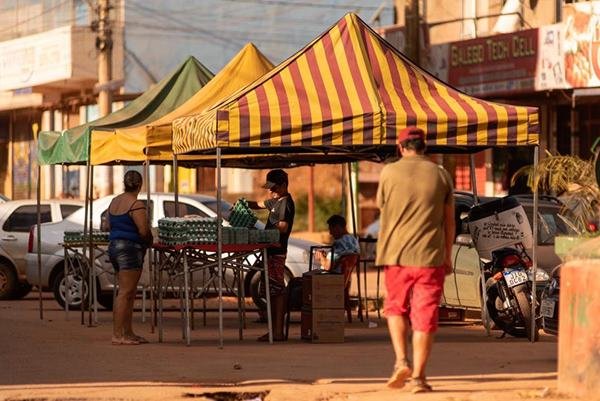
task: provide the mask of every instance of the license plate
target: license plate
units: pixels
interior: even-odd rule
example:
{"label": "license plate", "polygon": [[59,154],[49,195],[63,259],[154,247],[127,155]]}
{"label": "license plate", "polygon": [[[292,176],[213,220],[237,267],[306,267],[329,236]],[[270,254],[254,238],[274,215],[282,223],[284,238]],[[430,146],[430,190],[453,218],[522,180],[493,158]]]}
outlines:
{"label": "license plate", "polygon": [[553,318],[554,316],[556,300],[544,299],[541,301],[540,312],[541,316],[549,318]]}
{"label": "license plate", "polygon": [[528,276],[526,272],[521,270],[512,270],[510,271],[504,271],[503,274],[506,282],[509,287],[513,287],[519,285],[528,281]]}

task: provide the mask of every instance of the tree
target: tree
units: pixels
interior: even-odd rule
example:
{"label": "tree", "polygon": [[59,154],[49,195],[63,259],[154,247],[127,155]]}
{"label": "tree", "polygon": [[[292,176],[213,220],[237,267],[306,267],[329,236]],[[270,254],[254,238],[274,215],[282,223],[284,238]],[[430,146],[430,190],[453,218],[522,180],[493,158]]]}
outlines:
{"label": "tree", "polygon": [[580,232],[585,232],[588,228],[589,223],[596,220],[600,211],[600,190],[596,181],[593,163],[574,156],[553,155],[547,151],[547,157],[540,161],[536,167],[529,165],[518,170],[510,180],[513,185],[520,177],[527,176],[527,185],[532,189],[536,187],[541,194],[557,196],[571,213]]}

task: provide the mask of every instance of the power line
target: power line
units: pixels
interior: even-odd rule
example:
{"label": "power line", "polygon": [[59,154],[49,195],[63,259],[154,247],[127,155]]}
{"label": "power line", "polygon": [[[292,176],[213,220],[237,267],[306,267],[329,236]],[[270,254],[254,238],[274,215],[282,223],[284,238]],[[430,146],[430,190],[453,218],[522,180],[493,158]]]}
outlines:
{"label": "power line", "polygon": [[[24,24],[33,20],[40,18],[49,13],[71,1],[72,0],[65,0],[61,2],[52,7],[47,9],[39,14],[24,20],[20,21],[16,24],[0,30],[0,33],[15,29]],[[18,10],[18,8],[15,9]],[[17,12],[19,11],[14,11]]]}
{"label": "power line", "polygon": [[377,10],[380,6],[369,6],[354,4],[348,4],[326,3],[319,2],[319,3],[299,1],[293,0],[289,1],[279,0],[220,0],[223,1],[238,3],[247,3],[265,5],[279,5],[299,7],[324,8],[337,9],[353,10],[354,9],[362,9]]}

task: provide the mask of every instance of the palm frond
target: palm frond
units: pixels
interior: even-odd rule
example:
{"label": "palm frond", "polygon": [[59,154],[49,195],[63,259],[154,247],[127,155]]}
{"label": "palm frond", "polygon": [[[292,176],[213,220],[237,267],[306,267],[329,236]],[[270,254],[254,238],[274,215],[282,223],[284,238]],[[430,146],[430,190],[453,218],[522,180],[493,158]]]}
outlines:
{"label": "palm frond", "polygon": [[562,198],[566,206],[574,216],[578,226],[584,228],[589,220],[597,214],[596,205],[600,203],[600,190],[595,179],[593,163],[574,156],[553,155],[547,152],[547,157],[540,161],[536,167],[530,165],[520,168],[511,178],[512,186],[520,176],[526,176],[528,185],[532,190],[537,187],[538,192],[558,196]]}

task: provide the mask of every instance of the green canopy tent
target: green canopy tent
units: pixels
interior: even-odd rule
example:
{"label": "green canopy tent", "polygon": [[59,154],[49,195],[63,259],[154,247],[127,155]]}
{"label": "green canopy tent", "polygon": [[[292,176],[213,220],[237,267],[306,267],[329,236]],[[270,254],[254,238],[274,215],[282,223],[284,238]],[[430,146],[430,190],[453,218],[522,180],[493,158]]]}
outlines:
{"label": "green canopy tent", "polygon": [[91,129],[112,128],[124,127],[143,124],[158,119],[181,105],[213,78],[214,74],[210,71],[195,58],[190,56],[186,61],[159,82],[123,108],[91,122],[67,129],[61,132],[53,131],[44,131],[39,134],[38,147],[38,160],[41,165],[60,164],[85,164],[89,158],[89,146]]}
{"label": "green canopy tent", "polygon": [[[39,134],[37,152],[39,166],[44,165],[62,164],[71,165],[87,165],[87,174],[85,215],[90,217],[89,230],[92,230],[91,214],[91,198],[93,185],[92,170],[90,163],[90,138],[92,129],[115,128],[143,124],[157,119],[169,113],[183,104],[196,93],[213,78],[214,74],[195,58],[191,55],[178,67],[159,82],[123,108],[98,119],[60,132],[54,131],[44,131]],[[37,234],[38,262],[38,273],[41,281],[41,257],[39,251],[41,247],[41,237]],[[37,195],[38,205],[38,213],[37,232],[40,233],[40,185],[38,185]],[[40,288],[39,299],[40,318],[43,318],[43,311],[42,298]],[[41,177],[41,167],[38,167],[38,177]],[[89,225],[85,224],[83,231],[87,231]],[[94,278],[90,273],[90,284]],[[96,289],[91,284],[89,288]],[[90,245],[90,258],[92,250]]]}

